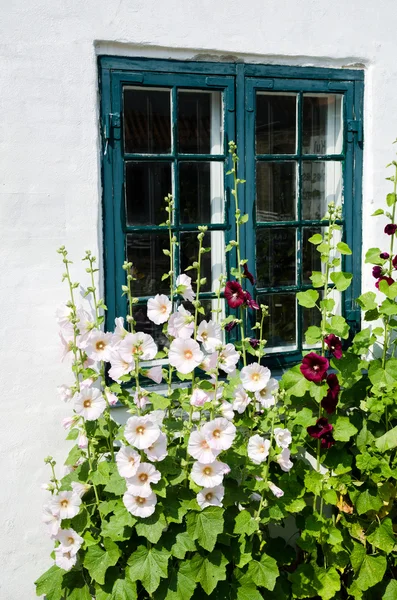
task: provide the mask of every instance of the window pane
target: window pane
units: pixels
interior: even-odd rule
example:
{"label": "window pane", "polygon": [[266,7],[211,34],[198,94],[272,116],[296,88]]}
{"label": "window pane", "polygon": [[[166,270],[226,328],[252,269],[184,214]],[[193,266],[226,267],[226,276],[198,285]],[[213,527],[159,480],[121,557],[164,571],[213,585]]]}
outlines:
{"label": "window pane", "polygon": [[171,153],[171,128],[170,105],[170,90],[157,90],[133,88],[124,88],[124,142],[125,152],[130,153]]}
{"label": "window pane", "polygon": [[[304,348],[312,347],[316,346],[314,345],[308,346],[305,342],[305,334],[308,328],[312,326],[321,327],[321,312],[316,308],[312,308],[310,309],[302,307],[301,310],[302,336],[302,344]],[[322,291],[318,289],[319,295],[319,300],[321,300],[323,296]],[[321,342],[318,344],[316,344],[321,346]]]}
{"label": "window pane", "polygon": [[296,281],[296,233],[294,228],[273,228],[257,229],[256,250],[257,282],[257,288],[268,287],[275,287],[285,285],[295,285]]}
{"label": "window pane", "polygon": [[196,91],[178,91],[178,150],[181,153],[196,154],[223,154],[222,97],[221,92]]}
{"label": "window pane", "polygon": [[154,338],[159,350],[169,346],[168,340],[162,332],[163,325],[158,326],[153,323],[147,316],[147,307],[146,303],[144,304],[138,304],[133,307],[133,315],[136,322],[136,331],[141,331],[150,335]]}
{"label": "window pane", "polygon": [[217,162],[203,162],[179,162],[180,211],[180,219],[181,223],[193,223],[197,224],[214,223],[222,223],[224,219],[223,169],[223,163]]}
{"label": "window pane", "polygon": [[[202,255],[201,264],[201,278],[206,277],[208,281],[200,288],[202,292],[215,291],[218,289],[219,285],[218,279],[221,274],[225,273],[224,246],[224,235],[222,231],[212,231],[205,234],[203,242],[203,247],[210,247],[211,251]],[[197,232],[192,233],[182,233],[180,237],[180,268],[181,274],[190,265],[197,260],[199,243],[197,239]],[[192,282],[196,280],[196,271],[192,270],[185,273],[192,278]],[[194,284],[192,289],[196,289]]]}
{"label": "window pane", "polygon": [[313,271],[322,271],[322,266],[320,254],[316,249],[316,245],[310,243],[308,239],[315,234],[323,234],[323,228],[319,227],[304,227],[303,230],[302,240],[303,244],[302,253],[302,283],[307,284],[311,284],[310,275],[311,277]]}
{"label": "window pane", "polygon": [[296,217],[296,163],[292,162],[279,163],[257,162],[256,185],[256,211],[257,221],[279,221],[294,220]]}
{"label": "window pane", "polygon": [[296,303],[295,294],[288,293],[278,294],[261,295],[257,298],[258,302],[268,306],[269,310],[269,317],[264,320],[263,333],[263,337],[267,340],[266,351],[271,352],[273,347],[273,352],[290,350],[296,347]]}
{"label": "window pane", "polygon": [[296,151],[296,95],[281,94],[257,92],[256,97],[256,154],[294,154]]}
{"label": "window pane", "polygon": [[342,127],[342,105],[343,95],[339,94],[304,94],[303,101],[303,120],[302,143],[302,152],[305,154],[338,154],[342,152],[342,140],[343,136]]}
{"label": "window pane", "polygon": [[342,162],[324,161],[304,161],[302,164],[302,218],[311,220],[316,219],[322,219],[326,213],[328,208],[328,204],[332,201],[337,205],[341,205],[342,187]]}
{"label": "window pane", "polygon": [[132,274],[137,279],[133,283],[132,287],[134,296],[146,296],[159,293],[169,293],[169,280],[161,281],[162,275],[170,270],[169,257],[164,255],[162,250],[169,248],[168,234],[137,234],[127,234],[127,260],[133,264]]}
{"label": "window pane", "polygon": [[165,211],[165,205],[164,198],[167,194],[172,193],[172,175],[171,171],[172,167],[170,162],[127,162],[125,176],[125,197],[127,225],[157,225],[165,221],[168,215]]}

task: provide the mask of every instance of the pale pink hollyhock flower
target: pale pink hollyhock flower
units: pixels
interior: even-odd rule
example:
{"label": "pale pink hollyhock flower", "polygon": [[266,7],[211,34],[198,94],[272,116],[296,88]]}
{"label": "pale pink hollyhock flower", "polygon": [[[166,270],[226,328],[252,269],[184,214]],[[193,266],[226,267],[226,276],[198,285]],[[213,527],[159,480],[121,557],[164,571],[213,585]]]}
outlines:
{"label": "pale pink hollyhock flower", "polygon": [[227,373],[231,373],[235,370],[235,366],[240,358],[240,355],[235,348],[234,344],[228,343],[223,347],[218,356],[218,364],[220,369]]}
{"label": "pale pink hollyhock flower", "polygon": [[149,335],[142,332],[138,332],[136,333],[128,333],[118,347],[118,350],[122,359],[128,362],[132,359],[139,358],[139,360],[152,360],[156,355],[158,350],[153,338]]}
{"label": "pale pink hollyhock flower", "polygon": [[84,541],[82,537],[77,534],[77,532],[72,529],[60,529],[55,539],[60,542],[60,547],[64,553],[69,553],[73,556],[76,555]]}
{"label": "pale pink hollyhock flower", "polygon": [[204,360],[200,363],[199,367],[203,370],[207,372],[216,368],[217,366],[218,352],[212,352],[214,353],[204,356]]}
{"label": "pale pink hollyhock flower", "polygon": [[71,417],[65,417],[62,421],[62,425],[65,430],[72,428],[79,420],[81,418],[75,415]]}
{"label": "pale pink hollyhock flower", "polygon": [[240,414],[242,414],[250,403],[251,399],[241,384],[235,388],[234,394],[233,409]]}
{"label": "pale pink hollyhock flower", "polygon": [[284,448],[281,453],[276,456],[276,460],[284,472],[289,472],[292,467],[293,467],[293,463],[290,459],[290,451],[288,448]]}
{"label": "pale pink hollyhock flower", "polygon": [[128,333],[128,332],[124,327],[124,318],[122,317],[118,317],[116,318],[115,319],[115,329],[113,335],[113,347],[117,347],[118,343],[122,341]]}
{"label": "pale pink hollyhock flower", "polygon": [[159,427],[161,427],[165,416],[165,411],[161,409],[158,409],[153,411],[144,416],[149,419]]}
{"label": "pale pink hollyhock flower", "polygon": [[217,347],[222,346],[222,331],[220,325],[211,320],[207,322],[208,321],[203,320],[199,325],[197,332],[197,340],[203,343],[205,351],[210,353],[215,351]]}
{"label": "pale pink hollyhock flower", "polygon": [[117,396],[108,389],[105,389],[105,395],[108,402],[109,406],[114,406],[118,403],[118,399]]}
{"label": "pale pink hollyhock flower", "polygon": [[284,491],[282,490],[273,483],[269,481],[268,483],[269,487],[269,488],[275,497],[280,498],[284,495]]}
{"label": "pale pink hollyhock flower", "polygon": [[64,384],[61,385],[57,387],[57,391],[61,398],[64,402],[68,402],[73,396],[73,394],[71,388]]}
{"label": "pale pink hollyhock flower", "polygon": [[70,320],[71,316],[71,308],[65,305],[60,305],[56,310],[55,317],[56,315],[56,320],[60,328],[62,336],[65,340],[70,341],[74,340],[74,329],[73,325]]}
{"label": "pale pink hollyhock flower", "polygon": [[248,446],[247,450],[248,456],[255,464],[259,464],[265,461],[269,454],[270,445],[270,441],[257,434],[250,438],[248,442]]}
{"label": "pale pink hollyhock flower", "polygon": [[228,401],[224,400],[225,401],[222,401],[218,409],[218,411],[223,415],[221,416],[225,418],[230,421],[234,420],[234,415],[233,406]]}
{"label": "pale pink hollyhock flower", "polygon": [[230,472],[230,468],[226,464],[216,460],[213,463],[205,464],[198,462],[194,463],[192,468],[191,475],[192,480],[198,485],[200,486],[212,488],[221,485],[224,475]]}
{"label": "pale pink hollyhock flower", "polygon": [[[213,388],[209,390],[205,390],[211,402],[217,403],[217,401],[221,400],[223,396],[224,387],[222,383],[218,382],[217,386],[214,380],[209,381],[213,384]],[[216,388],[216,392],[215,394],[215,390]]]}
{"label": "pale pink hollyhock flower", "polygon": [[95,361],[109,361],[110,359],[112,347],[112,333],[106,333],[99,330],[93,329],[88,336],[86,345],[84,349],[86,353],[89,358]]}
{"label": "pale pink hollyhock flower", "polygon": [[128,361],[124,359],[121,355],[117,350],[113,349],[110,354],[110,359],[111,367],[109,370],[109,375],[115,382],[120,382],[122,376],[127,375],[133,370],[135,366],[135,362],[132,356],[130,356]]}
{"label": "pale pink hollyhock flower", "polygon": [[271,377],[263,389],[255,392],[255,397],[262,406],[263,408],[267,409],[275,405],[276,401],[273,393],[278,389],[279,385],[278,381]]}
{"label": "pale pink hollyhock flower", "polygon": [[124,433],[125,437],[129,443],[139,449],[145,449],[150,447],[159,437],[161,432],[159,426],[150,419],[150,414],[144,417],[134,416],[129,418],[126,424]]}
{"label": "pale pink hollyhock flower", "polygon": [[142,410],[146,407],[149,401],[149,399],[145,390],[141,389],[139,392],[135,391],[133,399],[137,407]]}
{"label": "pale pink hollyhock flower", "polygon": [[71,482],[71,486],[74,493],[78,495],[81,499],[91,488],[91,485],[85,483],[75,482]]}
{"label": "pale pink hollyhock flower", "polygon": [[77,561],[77,554],[74,555],[70,552],[64,552],[61,546],[54,549],[55,555],[55,564],[60,568],[66,571],[70,571],[75,565]]}
{"label": "pale pink hollyhock flower", "polygon": [[70,519],[78,514],[81,503],[81,498],[76,494],[70,491],[61,491],[56,495],[52,497],[50,504],[50,508],[53,513],[57,515],[62,519]]}
{"label": "pale pink hollyhock flower", "polygon": [[168,454],[167,447],[167,438],[164,433],[160,433],[159,438],[148,448],[144,450],[145,453],[148,459],[153,462],[159,462],[165,459]]}
{"label": "pale pink hollyhock flower", "polygon": [[155,512],[155,508],[157,501],[156,495],[152,492],[149,496],[145,497],[140,496],[136,496],[132,494],[127,490],[123,497],[123,501],[125,506],[130,513],[135,516],[143,518],[146,518],[150,516]]}
{"label": "pale pink hollyhock flower", "polygon": [[208,464],[213,463],[220,452],[210,447],[210,446],[203,432],[198,430],[197,431],[193,431],[190,435],[187,449],[189,454],[198,461],[203,464]]}
{"label": "pale pink hollyhock flower", "polygon": [[119,474],[123,477],[128,478],[133,477],[136,473],[140,464],[141,458],[138,452],[132,448],[124,446],[122,446],[119,450],[116,455],[116,462]]}
{"label": "pale pink hollyhock flower", "polygon": [[168,319],[170,315],[172,308],[172,303],[166,295],[162,294],[157,294],[154,298],[150,298],[147,303],[147,317],[153,322],[158,325],[165,323]]}
{"label": "pale pink hollyhock flower", "polygon": [[92,378],[88,378],[83,380],[80,382],[80,391],[92,387],[90,386],[94,383],[94,379]]}
{"label": "pale pink hollyhock flower", "polygon": [[261,366],[259,363],[254,363],[242,368],[240,376],[241,376],[242,384],[245,389],[249,391],[259,391],[264,388],[267,384],[270,378],[270,370],[266,367]]}
{"label": "pale pink hollyhock flower", "polygon": [[176,282],[176,287],[179,288],[178,293],[180,293],[185,301],[191,301],[195,299],[195,294],[193,291],[191,283],[191,278],[185,274],[182,274],[177,277]]}
{"label": "pale pink hollyhock flower", "polygon": [[132,495],[144,497],[148,497],[152,493],[151,484],[160,482],[161,477],[161,473],[150,463],[141,462],[134,476],[131,477],[126,480],[128,490]]}
{"label": "pale pink hollyhock flower", "polygon": [[274,435],[275,441],[278,447],[284,449],[289,447],[289,446],[292,442],[292,437],[291,432],[287,429],[279,428],[275,428],[274,431]]}
{"label": "pale pink hollyhock flower", "polygon": [[80,449],[84,449],[88,448],[88,439],[85,432],[83,431],[79,431],[78,437],[77,440],[77,444]]}
{"label": "pale pink hollyhock flower", "polygon": [[211,488],[203,488],[197,495],[197,501],[201,509],[203,509],[209,506],[222,506],[222,502],[224,495],[225,490],[223,485],[219,485]]}
{"label": "pale pink hollyhock flower", "polygon": [[176,339],[171,342],[169,353],[169,363],[179,371],[184,374],[187,374],[193,371],[201,362],[203,358],[203,354],[200,349],[199,344],[195,341],[191,339]]}
{"label": "pale pink hollyhock flower", "polygon": [[161,366],[156,366],[158,367],[153,367],[149,369],[146,373],[146,377],[147,377],[153,381],[158,384],[161,383],[163,377],[162,368]]}
{"label": "pale pink hollyhock flower", "polygon": [[230,448],[234,440],[236,433],[236,427],[227,418],[219,417],[205,424],[201,429],[202,433],[208,441],[209,446],[213,449],[220,451],[226,450]]}
{"label": "pale pink hollyhock flower", "polygon": [[88,388],[81,391],[75,398],[74,406],[76,413],[88,420],[96,420],[101,416],[106,408],[106,402],[99,389],[93,388]]}
{"label": "pale pink hollyhock flower", "polygon": [[76,313],[78,320],[77,326],[79,331],[79,334],[76,340],[76,344],[78,348],[85,349],[88,342],[90,331],[93,330],[95,323],[87,312],[83,308],[79,308]]}
{"label": "pale pink hollyhock flower", "polygon": [[194,318],[190,312],[185,309],[183,305],[180,305],[177,310],[177,312],[175,312],[170,316],[168,326],[168,334],[173,337],[178,338],[187,339],[191,337],[193,333],[194,329]]}
{"label": "pale pink hollyhock flower", "polygon": [[43,510],[42,520],[45,524],[50,534],[51,538],[55,538],[58,532],[61,525],[61,519],[58,513],[54,513],[50,502],[44,505]]}
{"label": "pale pink hollyhock flower", "polygon": [[71,340],[67,340],[60,331],[59,333],[59,337],[62,345],[62,349],[61,362],[63,362],[68,355],[72,353],[73,339]]}
{"label": "pale pink hollyhock flower", "polygon": [[210,399],[205,390],[197,389],[198,388],[194,389],[190,399],[190,402],[191,406],[199,407],[204,405],[207,401],[208,403]]}

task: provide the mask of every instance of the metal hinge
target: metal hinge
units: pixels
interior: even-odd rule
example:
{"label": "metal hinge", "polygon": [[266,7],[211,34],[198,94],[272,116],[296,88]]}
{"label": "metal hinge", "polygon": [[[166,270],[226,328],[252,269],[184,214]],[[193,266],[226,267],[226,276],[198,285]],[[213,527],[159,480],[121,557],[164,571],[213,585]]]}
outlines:
{"label": "metal hinge", "polygon": [[119,113],[108,113],[105,115],[104,132],[103,136],[105,144],[104,155],[107,155],[108,146],[111,139],[120,139],[121,117]]}
{"label": "metal hinge", "polygon": [[350,119],[348,120],[347,121],[347,129],[348,133],[347,140],[349,142],[353,142],[354,140],[354,136],[356,133],[357,137],[357,140],[360,144],[363,140],[363,125],[361,120],[354,119]]}

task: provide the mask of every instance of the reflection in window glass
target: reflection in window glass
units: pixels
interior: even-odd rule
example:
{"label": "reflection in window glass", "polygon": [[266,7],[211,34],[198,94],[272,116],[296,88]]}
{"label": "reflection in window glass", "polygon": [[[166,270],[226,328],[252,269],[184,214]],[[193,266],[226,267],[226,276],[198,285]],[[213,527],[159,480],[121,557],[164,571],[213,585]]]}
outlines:
{"label": "reflection in window glass", "polygon": [[257,221],[281,221],[294,220],[296,217],[296,163],[292,162],[277,163],[267,162],[257,162],[256,185],[256,215]]}
{"label": "reflection in window glass", "polygon": [[221,92],[191,91],[178,91],[178,152],[188,154],[220,154],[223,152],[222,147],[222,139],[223,135],[222,128],[222,111]]}
{"label": "reflection in window glass", "polygon": [[147,307],[146,303],[144,304],[140,304],[134,305],[133,310],[133,316],[136,322],[136,326],[135,327],[136,331],[143,332],[152,336],[158,346],[158,349],[161,350],[165,347],[169,347],[169,342],[166,336],[162,332],[162,325],[156,325],[148,318],[147,313]]}
{"label": "reflection in window glass", "polygon": [[272,228],[257,229],[256,250],[257,288],[272,287],[276,287],[284,285],[295,285],[296,281],[296,233],[294,228]]}
{"label": "reflection in window glass", "polygon": [[342,152],[342,102],[343,96],[340,94],[304,94],[303,99],[303,120],[302,143],[302,152],[305,154],[338,154]]}
{"label": "reflection in window glass", "polygon": [[124,144],[125,152],[130,153],[171,153],[171,124],[170,101],[170,90],[153,90],[149,88],[144,89],[140,88],[124,88]]}
{"label": "reflection in window glass", "polygon": [[304,161],[302,164],[302,218],[306,220],[322,219],[326,213],[330,202],[334,202],[336,206],[341,206],[342,188],[342,166],[341,162],[327,161]]}
{"label": "reflection in window glass", "polygon": [[179,162],[180,214],[180,219],[181,223],[193,223],[197,224],[214,223],[222,223],[224,219],[223,169],[223,163],[210,161],[212,162],[196,161],[198,162]]}
{"label": "reflection in window glass", "polygon": [[161,281],[162,275],[169,271],[169,257],[164,255],[163,250],[169,248],[168,234],[153,234],[127,233],[127,260],[133,264],[132,270],[132,274],[136,279],[133,283],[133,290],[134,296],[148,296],[160,293],[169,293],[169,280]]}
{"label": "reflection in window glass", "polygon": [[257,92],[256,99],[256,124],[255,128],[256,150],[257,154],[296,154],[296,95]]}
{"label": "reflection in window glass", "polygon": [[166,220],[167,216],[165,209],[164,197],[172,192],[172,184],[171,163],[167,162],[142,162],[127,162],[125,176],[125,194],[127,225],[158,225]]}
{"label": "reflection in window glass", "polygon": [[262,336],[267,340],[267,344],[265,348],[267,352],[280,352],[294,349],[296,345],[296,299],[294,294],[288,293],[260,295],[257,302],[268,306],[269,313],[269,317],[264,320]]}

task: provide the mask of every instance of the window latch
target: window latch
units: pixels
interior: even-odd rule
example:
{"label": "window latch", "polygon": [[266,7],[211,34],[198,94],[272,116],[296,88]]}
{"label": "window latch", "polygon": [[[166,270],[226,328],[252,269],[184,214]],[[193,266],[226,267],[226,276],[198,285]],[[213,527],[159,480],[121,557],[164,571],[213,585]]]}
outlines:
{"label": "window latch", "polygon": [[109,143],[113,135],[113,139],[120,139],[120,135],[121,119],[119,113],[108,113],[105,115],[104,132],[104,142],[105,140],[104,156],[108,155],[107,154],[108,148]]}
{"label": "window latch", "polygon": [[347,122],[347,133],[348,131],[347,140],[350,143],[354,141],[354,137],[356,134],[358,143],[363,143],[363,126],[361,120],[353,119],[349,119]]}

